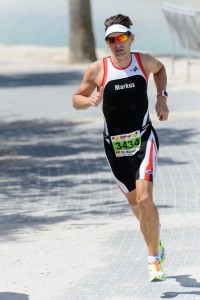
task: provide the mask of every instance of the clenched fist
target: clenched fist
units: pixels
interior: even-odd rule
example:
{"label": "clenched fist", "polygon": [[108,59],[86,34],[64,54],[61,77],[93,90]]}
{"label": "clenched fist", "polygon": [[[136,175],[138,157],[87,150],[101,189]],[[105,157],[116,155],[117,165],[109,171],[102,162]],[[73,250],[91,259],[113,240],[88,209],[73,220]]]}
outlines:
{"label": "clenched fist", "polygon": [[92,107],[93,106],[98,107],[101,102],[102,102],[103,98],[104,87],[102,86],[99,91],[99,92],[94,93],[90,98],[89,101]]}

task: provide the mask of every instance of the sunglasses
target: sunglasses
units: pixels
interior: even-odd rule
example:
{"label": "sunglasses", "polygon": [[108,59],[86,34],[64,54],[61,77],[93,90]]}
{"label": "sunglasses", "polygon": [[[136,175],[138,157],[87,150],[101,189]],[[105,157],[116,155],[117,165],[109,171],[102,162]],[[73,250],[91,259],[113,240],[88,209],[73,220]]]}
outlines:
{"label": "sunglasses", "polygon": [[117,37],[108,37],[107,40],[110,44],[116,44],[117,41],[121,43],[122,42],[126,41],[130,36],[131,35],[130,33],[126,33],[126,34],[121,35]]}

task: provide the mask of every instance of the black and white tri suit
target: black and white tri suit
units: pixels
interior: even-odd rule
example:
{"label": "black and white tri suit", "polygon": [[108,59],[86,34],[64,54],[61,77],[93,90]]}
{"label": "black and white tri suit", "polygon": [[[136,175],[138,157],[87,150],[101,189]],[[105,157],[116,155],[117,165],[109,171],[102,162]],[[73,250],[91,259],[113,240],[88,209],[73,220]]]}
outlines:
{"label": "black and white tri suit", "polygon": [[[148,82],[148,78],[142,64],[139,53],[131,53],[132,59],[130,65],[123,69],[115,67],[110,57],[103,58],[104,69],[104,73],[102,85],[104,86],[103,106],[102,106],[104,117],[104,144],[106,156],[110,167],[120,189],[125,193],[129,192],[135,189],[136,185],[136,180],[141,179],[153,182],[155,174],[157,162],[159,144],[157,134],[151,124],[148,107],[147,86]],[[111,137],[112,136],[120,135],[129,133],[140,130],[141,136],[141,145],[139,149],[134,155],[130,156],[117,157],[112,144]]]}

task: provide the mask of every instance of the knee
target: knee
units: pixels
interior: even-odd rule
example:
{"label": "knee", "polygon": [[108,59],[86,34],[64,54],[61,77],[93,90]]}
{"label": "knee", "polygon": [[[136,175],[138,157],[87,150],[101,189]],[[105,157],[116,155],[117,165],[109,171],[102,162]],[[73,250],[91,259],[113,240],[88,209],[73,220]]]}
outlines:
{"label": "knee", "polygon": [[148,209],[146,210],[150,209],[153,203],[152,196],[148,193],[144,193],[140,195],[138,195],[137,199],[137,203],[141,210],[142,209],[146,209],[144,210]]}

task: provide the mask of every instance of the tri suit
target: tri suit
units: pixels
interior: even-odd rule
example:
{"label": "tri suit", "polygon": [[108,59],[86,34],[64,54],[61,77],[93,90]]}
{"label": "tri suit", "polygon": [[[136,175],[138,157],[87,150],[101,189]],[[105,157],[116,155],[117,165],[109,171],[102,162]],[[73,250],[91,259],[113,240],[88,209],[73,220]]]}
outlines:
{"label": "tri suit", "polygon": [[157,135],[151,123],[149,113],[147,91],[148,78],[142,65],[139,53],[131,53],[132,59],[130,65],[123,69],[115,67],[110,57],[103,58],[104,72],[103,80],[102,84],[104,87],[103,104],[102,108],[104,117],[104,146],[107,159],[112,172],[121,190],[125,193],[129,192],[135,189],[136,185],[136,180],[141,179],[153,182],[155,174],[157,162],[159,144]]}

